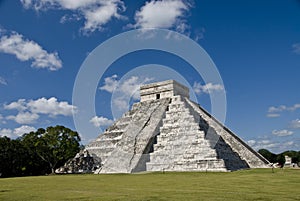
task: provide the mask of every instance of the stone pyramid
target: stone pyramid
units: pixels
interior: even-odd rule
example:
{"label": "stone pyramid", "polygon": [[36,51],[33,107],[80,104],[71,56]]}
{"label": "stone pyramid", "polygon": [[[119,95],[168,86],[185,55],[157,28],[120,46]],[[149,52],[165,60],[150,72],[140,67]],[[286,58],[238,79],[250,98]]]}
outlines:
{"label": "stone pyramid", "polygon": [[86,150],[100,163],[95,173],[131,173],[145,171],[231,171],[249,168],[263,168],[268,167],[269,162],[263,157],[227,128],[221,124],[207,112],[197,104],[189,100],[189,92],[188,88],[173,80],[160,82],[145,85],[140,88],[141,101],[133,105],[131,110],[126,113],[96,139],[86,146]]}

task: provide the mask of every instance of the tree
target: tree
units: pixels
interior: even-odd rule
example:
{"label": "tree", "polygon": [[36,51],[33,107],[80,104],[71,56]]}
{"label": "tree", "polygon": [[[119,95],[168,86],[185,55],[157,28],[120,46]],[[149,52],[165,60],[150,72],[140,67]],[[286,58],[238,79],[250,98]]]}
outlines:
{"label": "tree", "polygon": [[38,154],[38,147],[36,146],[38,141],[40,140],[39,136],[45,133],[45,129],[40,128],[35,132],[31,132],[23,135],[20,139],[23,145],[26,149],[28,154],[27,153],[27,158],[26,171],[27,175],[45,175],[45,174],[50,172],[51,170],[49,167],[48,163],[42,160],[40,160],[40,158]]}
{"label": "tree", "polygon": [[277,157],[276,159],[277,155],[275,154],[274,154],[266,149],[260,149],[258,152],[270,162],[272,163],[276,163],[277,161]]}
{"label": "tree", "polygon": [[278,154],[276,159],[277,161],[281,166],[282,168],[284,166],[285,162],[285,156],[282,154]]}
{"label": "tree", "polygon": [[0,137],[0,175],[1,177],[20,176],[26,175],[26,171],[27,157],[28,156],[27,151],[19,140],[11,140],[10,138],[6,137]]}
{"label": "tree", "polygon": [[78,133],[70,129],[63,126],[57,126],[53,127],[48,127],[46,130],[41,128],[36,131],[37,132],[32,132],[28,134],[24,134],[22,140],[28,149],[35,152],[36,156],[47,164],[52,173],[54,173],[55,169],[64,164],[66,161],[75,156],[75,155],[80,149],[80,137]]}

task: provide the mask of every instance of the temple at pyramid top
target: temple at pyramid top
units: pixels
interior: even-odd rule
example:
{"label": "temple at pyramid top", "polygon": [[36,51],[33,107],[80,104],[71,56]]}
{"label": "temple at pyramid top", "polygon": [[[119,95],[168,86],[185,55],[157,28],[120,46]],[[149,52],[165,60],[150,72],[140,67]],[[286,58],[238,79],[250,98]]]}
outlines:
{"label": "temple at pyramid top", "polygon": [[166,81],[158,82],[145,85],[141,86],[140,89],[141,102],[152,100],[155,100],[165,98],[170,98],[174,96],[178,95],[189,98],[189,89],[185,86],[173,80],[168,80]]}

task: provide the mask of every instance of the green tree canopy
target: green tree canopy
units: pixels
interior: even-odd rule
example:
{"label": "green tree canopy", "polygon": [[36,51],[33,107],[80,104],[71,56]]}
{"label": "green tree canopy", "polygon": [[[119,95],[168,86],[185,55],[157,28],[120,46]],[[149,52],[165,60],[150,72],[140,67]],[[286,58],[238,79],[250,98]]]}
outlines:
{"label": "green tree canopy", "polygon": [[52,173],[54,173],[55,169],[60,166],[64,164],[67,160],[73,157],[80,149],[80,137],[77,132],[63,126],[56,126],[54,127],[49,127],[46,129],[39,128],[36,132],[32,132],[23,135],[22,140],[25,146],[32,152],[31,155],[35,155],[43,161],[47,163],[49,168],[50,168]]}

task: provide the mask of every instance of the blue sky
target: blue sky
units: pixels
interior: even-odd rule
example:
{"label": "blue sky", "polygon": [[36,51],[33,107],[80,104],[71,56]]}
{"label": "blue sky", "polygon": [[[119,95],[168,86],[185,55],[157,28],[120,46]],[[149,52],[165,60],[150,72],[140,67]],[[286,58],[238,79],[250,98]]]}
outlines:
{"label": "blue sky", "polygon": [[[162,28],[178,32],[189,37],[203,47],[214,62],[223,80],[223,86],[216,83],[207,83],[182,59],[164,52],[147,50],[131,53],[117,60],[108,68],[100,79],[95,97],[96,116],[91,118],[89,123],[103,130],[131,103],[138,101],[137,89],[140,84],[167,78],[183,78],[191,87],[199,103],[210,112],[210,94],[226,92],[227,102],[227,115],[225,124],[238,135],[256,149],[266,148],[277,153],[289,149],[300,150],[300,95],[299,91],[300,79],[300,0],[255,0],[249,1],[227,0],[201,0],[193,1],[177,0],[149,1],[111,0],[22,0],[18,1],[0,0],[0,135],[6,135],[13,138],[37,128],[61,124],[76,130],[71,113],[81,110],[72,101],[73,88],[77,74],[86,58],[98,45],[123,32],[143,28]],[[82,134],[84,143],[96,137]],[[156,64],[161,66],[152,66],[140,67],[149,64]],[[110,104],[114,104],[113,110]]]}

